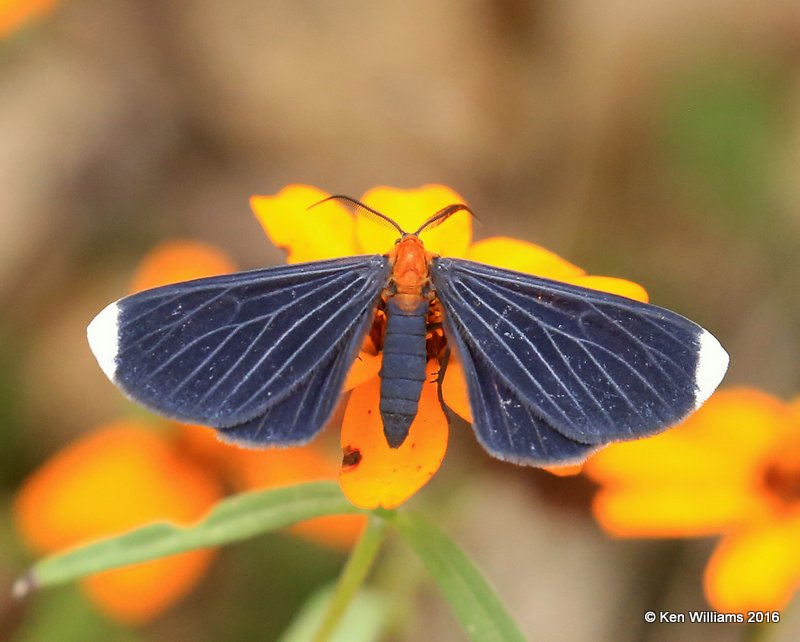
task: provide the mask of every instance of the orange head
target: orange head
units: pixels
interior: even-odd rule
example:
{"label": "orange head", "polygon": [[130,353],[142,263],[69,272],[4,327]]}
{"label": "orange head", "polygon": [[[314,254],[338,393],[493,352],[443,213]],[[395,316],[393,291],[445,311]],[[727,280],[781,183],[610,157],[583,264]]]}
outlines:
{"label": "orange head", "polygon": [[421,295],[423,287],[427,284],[429,277],[428,267],[432,254],[426,251],[422,242],[417,235],[407,235],[400,238],[393,249],[388,255],[392,268],[392,280],[395,285],[397,294],[412,294]]}

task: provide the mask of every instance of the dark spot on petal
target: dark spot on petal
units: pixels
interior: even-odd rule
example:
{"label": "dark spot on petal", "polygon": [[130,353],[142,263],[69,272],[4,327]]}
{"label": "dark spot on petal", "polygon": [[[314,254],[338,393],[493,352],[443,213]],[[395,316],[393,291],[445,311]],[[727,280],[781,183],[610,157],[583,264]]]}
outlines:
{"label": "dark spot on petal", "polygon": [[342,469],[344,471],[351,470],[358,466],[362,458],[361,454],[359,450],[348,445],[343,448]]}

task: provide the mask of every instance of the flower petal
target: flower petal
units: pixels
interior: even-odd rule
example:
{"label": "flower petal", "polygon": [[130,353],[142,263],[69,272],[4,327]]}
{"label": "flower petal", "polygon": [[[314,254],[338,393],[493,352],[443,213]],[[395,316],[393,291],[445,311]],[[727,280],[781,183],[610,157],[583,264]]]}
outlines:
{"label": "flower petal", "polygon": [[130,291],[134,293],[168,284],[234,272],[236,267],[232,260],[224,253],[211,245],[192,241],[173,241],[163,243],[155,247],[142,259],[132,280]]}
{"label": "flower petal", "polygon": [[447,367],[442,385],[442,396],[445,404],[453,411],[469,423],[472,423],[472,418],[467,385],[463,370],[463,366],[458,356],[455,352],[451,352],[450,358]]}
{"label": "flower petal", "polygon": [[627,536],[698,536],[773,519],[775,511],[785,507],[766,482],[765,471],[778,461],[775,448],[787,448],[787,432],[795,424],[787,406],[769,395],[753,389],[734,389],[717,393],[679,428],[646,440],[614,445],[598,453],[586,463],[587,473],[604,486],[596,498],[595,515],[604,527],[615,534]]}
{"label": "flower petal", "polygon": [[578,464],[569,464],[562,466],[552,466],[544,467],[543,469],[556,476],[563,477],[568,477],[580,474],[583,470],[585,464],[582,463]]}
{"label": "flower petal", "polygon": [[540,246],[516,239],[504,237],[495,237],[474,243],[469,249],[467,259],[507,269],[523,272],[588,288],[607,292],[645,302],[649,300],[646,290],[640,285],[630,281],[613,277],[587,275],[584,270],[565,260],[555,253]]}
{"label": "flower petal", "polygon": [[691,425],[687,422],[673,430],[650,438],[629,442],[612,444],[589,459],[584,466],[589,476],[601,483],[620,485],[658,484],[683,487],[688,484],[699,483],[725,485],[736,479],[749,478],[753,473],[752,467],[743,468],[713,451],[713,445],[691,430]]}
{"label": "flower petal", "polygon": [[649,296],[646,290],[640,285],[634,282],[619,278],[613,277],[589,275],[579,277],[564,279],[567,282],[582,287],[605,292],[647,303],[649,300]]}
{"label": "flower petal", "polygon": [[352,214],[340,203],[333,201],[322,204],[308,211],[308,207],[327,197],[327,193],[308,185],[290,185],[274,196],[253,196],[250,200],[251,207],[269,238],[275,245],[288,250],[287,263],[297,263],[327,259],[358,254],[355,238],[355,226]]}
{"label": "flower petal", "polygon": [[[396,221],[404,231],[412,233],[429,217],[441,209],[451,204],[464,203],[463,198],[449,188],[441,185],[427,185],[417,189],[405,190],[387,187],[380,187],[369,190],[362,198],[364,203]],[[451,257],[465,257],[472,235],[472,223],[470,213],[462,211],[455,214],[442,224],[420,234],[427,250],[439,254]],[[358,243],[362,252],[383,254],[389,251],[398,237],[397,231],[390,227],[385,227],[364,216],[357,216],[356,223]]]}
{"label": "flower petal", "polygon": [[780,519],[727,535],[715,551],[707,567],[705,575],[705,588],[708,599],[716,610],[724,612],[745,612],[749,610],[780,610],[787,605],[800,584],[800,515],[790,519]]}
{"label": "flower petal", "polygon": [[[47,552],[75,545],[83,541],[114,534],[157,520],[187,523],[197,519],[223,495],[218,483],[202,469],[177,454],[171,444],[138,423],[120,421],[95,431],[57,453],[25,481],[16,498],[14,509],[17,525],[24,539],[38,552]],[[188,592],[212,559],[212,551],[200,551],[148,562],[136,568],[110,571],[87,582],[88,589],[99,605],[111,614],[127,621],[144,621],[155,616]],[[141,588],[147,594],[140,599],[135,595]]]}
{"label": "flower petal", "polygon": [[642,485],[603,489],[595,497],[593,507],[594,516],[604,529],[615,536],[630,537],[695,537],[719,533],[729,528],[766,514],[766,508],[756,496],[743,492],[741,488],[720,486],[699,486],[687,484],[679,487],[666,487]]}
{"label": "flower petal", "polygon": [[587,471],[595,480],[604,483],[683,485],[687,483],[716,483],[721,486],[735,481],[752,482],[760,472],[764,462],[774,447],[777,435],[784,435],[787,425],[792,425],[791,416],[780,401],[757,390],[741,388],[717,392],[693,415],[679,427],[651,438],[612,445],[590,458],[586,464]]}
{"label": "flower petal", "polygon": [[361,384],[377,376],[381,365],[381,357],[375,348],[371,338],[368,335],[364,340],[363,346],[349,371],[343,387],[343,392],[351,390]]}
{"label": "flower petal", "polygon": [[395,508],[407,500],[428,482],[441,465],[447,447],[448,433],[447,420],[439,402],[436,383],[431,383],[440,365],[432,359],[427,365],[427,376],[420,399],[418,413],[403,444],[395,450],[389,447],[384,436],[379,407],[380,379],[376,377],[353,390],[346,409],[342,427],[341,442],[345,458],[340,474],[340,483],[343,491],[351,502],[362,508]]}
{"label": "flower petal", "polygon": [[731,462],[754,461],[761,463],[773,450],[783,448],[786,441],[796,435],[797,427],[789,407],[779,399],[760,390],[751,388],[732,388],[716,392],[684,425],[692,425],[711,450],[719,452]]}
{"label": "flower petal", "polygon": [[475,243],[470,246],[466,257],[470,260],[487,264],[498,267],[535,275],[554,280],[563,280],[585,275],[585,271],[563,259],[555,253],[540,246],[521,240],[505,237],[493,237]]}
{"label": "flower petal", "polygon": [[202,549],[103,572],[87,578],[83,581],[85,589],[95,603],[115,619],[132,624],[142,624],[152,620],[183,596],[203,577],[215,555],[215,550]]}

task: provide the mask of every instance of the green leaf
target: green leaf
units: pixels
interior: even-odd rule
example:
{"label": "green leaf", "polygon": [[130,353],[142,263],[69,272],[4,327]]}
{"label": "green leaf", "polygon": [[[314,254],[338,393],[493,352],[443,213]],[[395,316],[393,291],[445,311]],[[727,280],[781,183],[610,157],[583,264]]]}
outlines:
{"label": "green leaf", "polygon": [[[387,597],[375,590],[363,589],[357,593],[345,612],[331,639],[331,642],[375,642],[380,639],[387,626],[390,612],[390,603]],[[279,642],[310,642],[318,631],[335,591],[332,585],[314,593],[282,636]]]}
{"label": "green leaf", "polygon": [[29,573],[15,584],[14,591],[16,595],[23,595],[32,589],[64,583],[108,569],[154,559],[199,548],[219,545],[242,540],[304,520],[325,515],[363,512],[351,504],[342,494],[337,483],[325,481],[306,483],[288,487],[245,493],[219,501],[202,521],[187,527],[164,523],[151,524],[121,535],[98,541],[67,552],[49,556],[34,564]]}
{"label": "green leaf", "polygon": [[418,555],[437,582],[471,640],[478,642],[506,642],[515,641],[524,642],[525,638],[506,610],[502,602],[482,574],[464,552],[448,537],[433,524],[419,516],[405,511],[399,511],[393,516],[387,516],[394,524],[400,534]]}

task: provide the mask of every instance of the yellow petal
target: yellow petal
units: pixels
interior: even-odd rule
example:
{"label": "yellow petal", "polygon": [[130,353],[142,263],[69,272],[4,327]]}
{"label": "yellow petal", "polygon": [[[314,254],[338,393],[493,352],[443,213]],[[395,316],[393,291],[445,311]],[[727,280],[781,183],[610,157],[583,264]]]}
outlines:
{"label": "yellow petal", "polygon": [[716,610],[723,612],[746,612],[750,610],[782,610],[790,601],[800,585],[800,516],[794,518],[761,523],[742,531],[726,536],[711,558],[705,574],[705,589],[709,601]]}
{"label": "yellow petal", "polygon": [[[89,540],[118,533],[157,520],[188,523],[199,518],[223,495],[219,483],[203,469],[178,454],[171,443],[137,423],[120,421],[104,427],[68,446],[50,459],[26,480],[16,497],[14,513],[19,530],[27,543],[40,553],[62,549]],[[190,590],[212,559],[211,551],[199,551],[148,562],[132,568],[109,571],[87,581],[86,586],[94,600],[111,615],[126,621],[145,621],[153,618]]]}
{"label": "yellow petal", "polygon": [[172,241],[160,244],[153,249],[142,259],[132,280],[130,291],[137,292],[169,284],[234,272],[236,268],[233,262],[227,255],[211,245],[190,241]]}
{"label": "yellow petal", "polygon": [[584,275],[585,271],[563,259],[555,253],[540,246],[521,240],[505,237],[494,237],[477,242],[470,246],[466,259],[494,266],[535,275],[554,280],[564,280]]}
{"label": "yellow petal", "polygon": [[447,447],[448,433],[447,421],[438,399],[437,385],[431,381],[439,367],[434,359],[427,366],[427,378],[423,386],[418,413],[403,444],[395,450],[389,447],[385,438],[379,410],[380,379],[375,378],[354,389],[348,402],[342,426],[341,441],[345,459],[340,475],[340,483],[344,493],[352,503],[363,508],[395,508],[407,500],[428,482],[441,465]]}
{"label": "yellow petal", "polygon": [[288,252],[287,263],[299,263],[334,258],[358,254],[355,238],[355,226],[352,214],[342,205],[335,201],[330,201],[308,210],[310,206],[325,198],[328,194],[314,187],[303,185],[290,185],[274,196],[253,196],[250,201],[252,209],[271,241],[278,247],[285,248]]}
{"label": "yellow petal", "polygon": [[579,474],[583,471],[584,463],[578,464],[569,464],[561,466],[550,466],[544,467],[544,470],[554,475],[561,477],[567,477]]}
{"label": "yellow petal", "polygon": [[796,426],[790,408],[779,399],[760,390],[749,388],[732,388],[716,392],[699,411],[690,417],[685,423],[702,436],[709,448],[721,453],[732,462],[755,461],[762,460],[771,452],[782,447],[786,440],[796,434]]}
{"label": "yellow petal", "polygon": [[603,276],[586,275],[581,277],[564,279],[567,282],[586,288],[605,292],[625,297],[647,303],[649,300],[648,292],[640,285],[634,282],[619,278]]}
{"label": "yellow petal", "polygon": [[744,478],[753,474],[753,465],[745,468],[714,451],[713,446],[683,426],[657,436],[629,442],[612,444],[589,459],[584,465],[589,476],[601,483],[653,484],[658,483],[668,486],[690,480],[697,483],[716,483],[724,485],[734,478]]}
{"label": "yellow petal", "polygon": [[442,385],[442,396],[445,404],[458,415],[471,424],[472,422],[471,408],[469,404],[469,394],[461,360],[455,352],[452,352],[447,367]]}
{"label": "yellow petal", "polygon": [[694,414],[679,427],[651,438],[612,445],[592,457],[586,464],[587,473],[601,483],[661,483],[665,485],[679,484],[683,480],[691,480],[698,483],[717,483],[721,486],[740,480],[754,480],[775,447],[777,437],[784,435],[787,425],[792,425],[791,416],[784,404],[760,391],[742,388],[717,392]]}
{"label": "yellow petal", "polygon": [[[427,185],[417,189],[405,190],[387,187],[373,188],[364,195],[362,201],[366,204],[396,221],[405,232],[412,233],[429,217],[446,206],[464,202],[463,198],[449,188],[441,185]],[[465,257],[472,235],[472,221],[468,212],[461,211],[455,214],[442,224],[421,233],[420,237],[428,251],[451,257]],[[399,233],[391,227],[385,227],[364,216],[357,216],[356,223],[358,243],[363,253],[372,253],[383,254],[391,250]]]}
{"label": "yellow petal", "polygon": [[467,258],[478,262],[531,274],[545,278],[569,283],[583,287],[607,292],[645,302],[649,300],[646,290],[640,285],[630,281],[613,277],[586,275],[585,271],[543,247],[519,240],[505,237],[495,237],[474,243],[469,249]]}
{"label": "yellow petal", "polygon": [[766,509],[756,496],[745,492],[739,487],[729,488],[717,485],[703,486],[686,484],[679,487],[658,487],[643,485],[606,488],[598,493],[592,506],[596,520],[612,535],[627,537],[694,537],[715,534],[737,525],[746,523],[758,515],[766,515]]}

